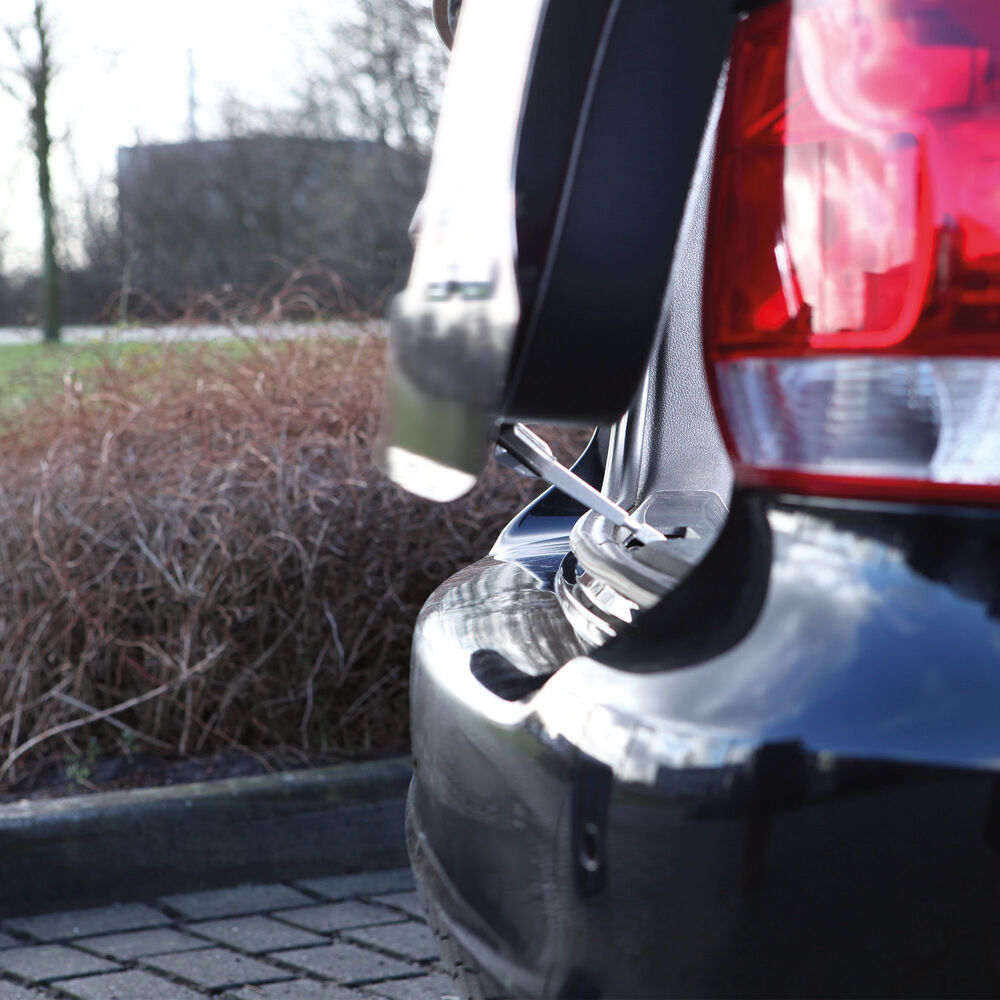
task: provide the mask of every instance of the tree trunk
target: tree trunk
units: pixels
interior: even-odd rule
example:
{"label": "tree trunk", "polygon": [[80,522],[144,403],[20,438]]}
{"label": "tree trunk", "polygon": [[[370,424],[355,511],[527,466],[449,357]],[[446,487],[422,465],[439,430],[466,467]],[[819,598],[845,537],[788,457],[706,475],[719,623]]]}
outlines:
{"label": "tree trunk", "polygon": [[53,202],[49,161],[51,142],[47,113],[47,98],[52,76],[50,45],[43,0],[35,0],[33,18],[39,46],[39,60],[31,79],[32,99],[31,118],[38,179],[38,185],[43,228],[41,302],[43,337],[48,343],[60,340],[61,328],[60,276],[56,252],[55,211]]}

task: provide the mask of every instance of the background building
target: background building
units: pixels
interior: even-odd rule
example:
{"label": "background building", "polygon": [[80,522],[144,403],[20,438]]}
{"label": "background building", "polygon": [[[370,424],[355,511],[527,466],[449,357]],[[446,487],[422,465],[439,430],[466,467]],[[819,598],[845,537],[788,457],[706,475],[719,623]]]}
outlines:
{"label": "background building", "polygon": [[[200,296],[233,293],[263,298],[281,294],[296,273],[325,272],[330,282],[327,294],[343,307],[374,308],[405,279],[410,253],[407,229],[426,180],[426,158],[372,141],[315,139],[273,134],[215,140],[141,145],[119,149],[117,181],[124,286],[137,299],[150,299],[169,312],[189,306]],[[338,307],[331,300],[323,308]]]}

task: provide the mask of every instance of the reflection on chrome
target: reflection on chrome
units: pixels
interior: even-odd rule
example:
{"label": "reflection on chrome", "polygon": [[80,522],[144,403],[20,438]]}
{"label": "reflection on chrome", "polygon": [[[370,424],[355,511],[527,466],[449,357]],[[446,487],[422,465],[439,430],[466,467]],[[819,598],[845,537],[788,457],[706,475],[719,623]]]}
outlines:
{"label": "reflection on chrome", "polygon": [[656,529],[654,540],[635,546],[629,533],[593,511],[582,517],[572,529],[570,540],[572,552],[564,561],[555,581],[555,592],[567,617],[583,640],[596,647],[636,620],[641,610],[652,608],[699,563],[716,539],[726,519],[726,507],[716,493],[705,491],[658,491],[648,496],[635,512],[635,520]]}
{"label": "reflection on chrome", "polygon": [[[940,716],[947,731],[947,693],[969,663],[968,683],[996,640],[996,630],[983,634],[983,604],[938,585],[891,542],[863,537],[811,515],[771,509],[765,516],[774,541],[759,569],[741,568],[741,592],[754,612],[748,626],[729,637],[728,644],[691,647],[688,665],[666,666],[661,659],[674,631],[656,632],[655,617],[672,599],[636,618],[635,630],[646,630],[646,642],[624,654],[621,637],[590,654],[566,620],[552,591],[519,565],[488,559],[459,573],[434,594],[421,617],[414,643],[414,689],[419,712],[422,692],[447,691],[448,704],[461,703],[478,722],[505,734],[530,733],[558,757],[578,751],[609,767],[622,783],[659,787],[697,770],[688,791],[697,795],[698,781],[722,782],[765,744],[796,745],[806,752],[883,757],[904,756],[918,763],[948,764],[954,745],[925,725]],[[472,660],[483,651],[505,658],[529,683],[514,698],[495,693],[474,674]],[[970,735],[973,745],[961,748],[967,759],[994,758],[995,726]],[[876,675],[869,669],[872,650],[891,649],[893,658]]]}
{"label": "reflection on chrome", "polygon": [[[982,607],[914,571],[902,550],[883,540],[867,539],[811,515],[772,510],[767,515],[774,539],[774,556],[765,579],[744,581],[747,588],[765,588],[764,604],[749,630],[729,648],[704,657],[693,656],[692,666],[658,670],[655,661],[624,671],[613,653],[577,657],[556,673],[530,701],[542,732],[553,742],[561,736],[633,780],[651,781],[659,767],[715,767],[727,765],[763,743],[795,742],[808,732],[821,741],[816,745],[832,753],[890,755],[913,743],[912,720],[926,714],[923,701],[939,699],[955,681],[956,655],[974,663],[984,652],[979,648],[927,656],[927,649],[942,638],[934,623],[949,621],[948,634],[981,635]],[[876,678],[859,666],[872,648],[893,649],[893,663]],[[920,742],[923,762],[943,764],[947,750],[926,731]],[[858,726],[858,712],[880,719],[879,726]],[[602,706],[601,721],[591,730],[592,706]],[[619,730],[613,738],[606,732],[611,724]],[[624,758],[617,748],[629,746]]]}
{"label": "reflection on chrome", "polygon": [[[767,588],[768,595],[756,624],[737,647],[689,668],[626,674],[588,657],[577,657],[555,674],[531,701],[542,734],[550,743],[562,738],[613,769],[620,780],[650,784],[660,780],[662,768],[720,768],[745,762],[762,740],[794,740],[799,733],[795,719],[815,702],[816,687],[832,686],[855,659],[860,629],[879,619],[891,585],[879,577],[895,578],[905,559],[897,549],[839,530],[817,518],[771,510],[769,520],[779,552],[768,579],[746,583]],[[934,609],[911,600],[912,617],[905,615],[907,604],[894,597],[894,607],[905,610],[890,625],[909,635]],[[831,715],[829,726],[836,728],[836,715]]]}
{"label": "reflection on chrome", "polygon": [[[656,785],[663,768],[716,768],[740,765],[749,760],[757,743],[734,729],[688,724],[672,719],[659,719],[651,726],[651,703],[630,697],[623,698],[614,696],[614,672],[582,656],[565,666],[535,696],[532,703],[540,734],[550,746],[564,741],[611,768],[618,780],[633,784]],[[662,685],[663,677],[628,678],[625,688],[645,687],[650,693]],[[587,692],[585,698],[576,692]]]}
{"label": "reflection on chrome", "polygon": [[384,452],[384,463],[387,474],[397,483],[405,482],[409,491],[427,499],[437,502],[448,502],[464,494],[474,485],[476,477],[400,447],[388,446]]}
{"label": "reflection on chrome", "polygon": [[504,4],[470,0],[463,5],[461,27],[450,65],[425,196],[419,209],[414,260],[407,287],[394,303],[383,423],[378,451],[381,466],[399,485],[428,497],[426,469],[412,462],[393,461],[390,450],[395,447],[469,475],[448,480],[450,492],[433,499],[454,499],[471,486],[487,459],[513,350],[521,306],[516,284],[513,176],[521,104],[543,0]]}

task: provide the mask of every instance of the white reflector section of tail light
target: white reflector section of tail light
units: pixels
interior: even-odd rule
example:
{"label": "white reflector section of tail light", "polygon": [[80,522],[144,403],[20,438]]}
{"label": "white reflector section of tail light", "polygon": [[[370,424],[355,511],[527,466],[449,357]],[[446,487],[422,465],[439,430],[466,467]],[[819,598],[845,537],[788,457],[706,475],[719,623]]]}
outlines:
{"label": "white reflector section of tail light", "polygon": [[741,21],[734,36],[725,106],[720,120],[706,252],[704,316],[707,368],[738,481],[814,494],[1000,502],[1000,31],[1000,5],[994,0],[791,0],[760,7]]}
{"label": "white reflector section of tail light", "polygon": [[912,479],[932,483],[1000,485],[1000,360],[972,358],[839,357],[826,359],[744,358],[717,367],[717,389],[736,451],[744,463],[763,472],[792,469],[817,475],[884,480]]}

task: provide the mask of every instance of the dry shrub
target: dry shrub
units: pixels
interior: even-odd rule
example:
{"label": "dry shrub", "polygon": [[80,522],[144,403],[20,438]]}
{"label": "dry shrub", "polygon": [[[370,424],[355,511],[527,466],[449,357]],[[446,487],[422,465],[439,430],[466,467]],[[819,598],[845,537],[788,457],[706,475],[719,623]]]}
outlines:
{"label": "dry shrub", "polygon": [[284,747],[358,754],[407,746],[406,686],[409,638],[416,611],[434,587],[458,567],[484,555],[503,524],[534,487],[495,467],[473,493],[450,506],[425,503],[393,487],[370,464],[381,390],[383,345],[373,340],[320,339],[249,345],[231,357],[191,345],[145,358],[124,371],[110,367],[86,375],[86,387],[69,374],[60,394],[33,405],[30,418],[0,432],[4,471],[0,491],[5,516],[0,533],[0,745],[6,748],[0,780],[95,743],[107,751],[117,738],[181,754],[207,754],[235,746],[263,750]]}

